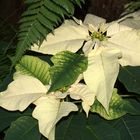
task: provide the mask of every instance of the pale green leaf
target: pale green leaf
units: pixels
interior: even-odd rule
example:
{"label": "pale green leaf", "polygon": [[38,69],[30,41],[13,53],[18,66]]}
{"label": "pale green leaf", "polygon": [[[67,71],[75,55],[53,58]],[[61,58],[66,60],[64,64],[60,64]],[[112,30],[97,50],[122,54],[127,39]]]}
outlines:
{"label": "pale green leaf", "polygon": [[6,133],[5,140],[40,140],[41,135],[40,134],[38,128],[38,124],[36,120],[31,117],[27,116],[25,116],[18,118],[16,121],[12,122],[12,123],[10,127]]}
{"label": "pale green leaf", "polygon": [[13,110],[18,110],[22,111],[26,109],[30,104],[43,95],[45,95],[47,91],[47,87],[46,87],[37,79],[33,77],[25,75],[18,75],[13,82],[10,83],[7,89],[8,90],[3,91],[0,96],[0,106],[8,110],[15,111]]}
{"label": "pale green leaf", "polygon": [[48,92],[57,90],[66,86],[69,86],[74,83],[80,74],[86,70],[88,62],[87,63],[87,58],[83,55],[73,53],[68,51],[64,51],[64,52],[59,53],[52,57],[52,59],[51,59],[54,64],[55,65],[50,68],[51,84],[51,86]]}
{"label": "pale green leaf", "polygon": [[77,51],[81,48],[84,41],[85,40],[87,39],[88,35],[88,29],[82,25],[78,25],[78,24],[71,20],[66,20],[64,24],[62,24],[59,28],[55,29],[53,33],[48,34],[46,40],[45,39],[41,45],[42,46],[39,46],[35,45],[31,47],[31,50],[39,52],[45,54],[53,54],[53,55],[59,52],[67,50],[72,52],[76,52]]}
{"label": "pale green leaf", "polygon": [[55,98],[55,96],[50,94],[51,95],[49,95],[45,97],[41,97],[38,101],[37,99],[36,105],[37,105],[33,112],[33,117],[37,119],[39,122],[39,129],[42,134],[50,140],[54,140],[54,136],[55,126],[58,121],[63,117],[68,115],[71,111],[76,111],[78,110],[77,106],[72,103],[68,102],[60,102],[60,100]]}
{"label": "pale green leaf", "polygon": [[91,108],[90,112],[91,110],[91,112],[95,112],[99,114],[103,117],[108,120],[111,120],[119,118],[128,113],[133,114],[137,114],[138,112],[131,104],[130,102],[121,98],[117,93],[117,89],[114,89],[111,100],[109,106],[108,114],[102,105],[96,100]]}
{"label": "pale green leaf", "polygon": [[50,79],[49,72],[49,67],[50,67],[48,63],[38,58],[39,57],[30,56],[24,55],[26,56],[23,56],[19,63],[16,66],[16,70],[23,74],[25,74],[36,77],[38,79],[45,85],[49,84]]}
{"label": "pale green leaf", "polygon": [[118,75],[119,69],[119,64],[118,62],[121,55],[120,51],[117,49],[110,48],[101,46],[97,47],[89,53],[88,58],[88,67],[86,71],[84,73],[84,79],[87,85],[92,92],[96,95],[97,99],[106,109],[107,110],[109,106],[110,98],[111,100],[112,93],[114,86],[114,84]]}

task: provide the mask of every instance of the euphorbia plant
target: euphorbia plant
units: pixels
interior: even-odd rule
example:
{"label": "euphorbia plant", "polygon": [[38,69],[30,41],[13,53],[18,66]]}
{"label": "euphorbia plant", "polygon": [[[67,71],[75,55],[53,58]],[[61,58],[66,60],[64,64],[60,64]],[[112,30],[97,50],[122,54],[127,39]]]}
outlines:
{"label": "euphorbia plant", "polygon": [[[40,52],[46,54],[54,54],[60,51],[68,50],[74,52],[78,51],[81,47],[83,49],[83,53],[88,57],[88,68],[83,74],[85,82],[93,93],[107,110],[111,96],[112,92],[119,70],[120,65],[125,66],[129,65],[132,66],[140,66],[140,59],[138,59],[140,56],[139,48],[140,50],[140,41],[139,37],[140,31],[130,27],[122,25],[117,21],[112,22],[106,24],[104,19],[91,15],[87,15],[83,25],[80,20],[75,22],[73,21],[67,21],[60,27],[54,31],[55,35],[51,34],[47,36],[46,41],[44,41],[40,47],[34,46],[33,45],[32,50]],[[66,37],[66,32],[71,33],[70,35]]]}
{"label": "euphorbia plant", "polygon": [[[137,114],[138,112],[128,100],[123,100],[117,92],[118,91],[114,87],[120,68],[128,65],[133,66],[140,66],[140,59],[136,59],[140,56],[140,30],[121,25],[117,20],[111,23],[105,23],[105,19],[100,18],[93,15],[87,15],[83,23],[77,19],[71,20],[66,20],[65,23],[58,28],[54,30],[54,34],[50,33],[40,47],[34,45],[30,50],[35,51],[48,55],[54,55],[50,57],[51,64],[48,63],[34,56],[27,56],[26,54],[16,66],[16,72],[14,75],[14,79],[5,91],[1,92],[0,99],[0,106],[10,111],[20,110],[21,111],[25,110],[30,104],[34,104],[36,106],[33,111],[32,116],[38,120],[40,133],[51,140],[55,139],[54,135],[56,123],[63,117],[68,115],[72,111],[76,111],[80,110],[79,102],[82,103],[82,107],[88,118],[89,111],[98,113],[107,120],[112,120],[120,117],[126,114],[126,113]],[[116,108],[120,108],[118,112]]]}

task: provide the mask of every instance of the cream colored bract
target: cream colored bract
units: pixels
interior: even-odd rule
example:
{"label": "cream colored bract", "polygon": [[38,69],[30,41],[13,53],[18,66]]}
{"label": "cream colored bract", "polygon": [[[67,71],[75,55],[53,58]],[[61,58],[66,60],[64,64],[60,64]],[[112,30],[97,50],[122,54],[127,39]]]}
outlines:
{"label": "cream colored bract", "polygon": [[[91,35],[91,38],[93,43],[90,42],[92,41],[88,41],[83,48],[83,50],[88,57],[88,68],[86,72],[84,72],[84,79],[88,87],[95,93],[98,100],[108,111],[109,104],[114,86],[116,80],[119,72],[119,65],[120,65],[124,66],[129,65],[133,66],[140,65],[140,59],[136,59],[140,57],[140,30],[137,30],[120,24],[116,21],[111,23],[105,24],[105,20],[104,22],[102,18],[101,19],[97,18],[97,21],[95,25],[94,19],[95,21],[97,16],[87,15],[85,19],[86,23],[89,27],[89,30],[94,33],[95,32],[99,32],[100,37],[98,40],[97,36],[94,40]],[[86,22],[90,19],[93,19],[89,21],[90,24]]]}
{"label": "cream colored bract", "polygon": [[31,50],[39,52],[45,54],[51,54],[53,55],[57,53],[62,51],[69,50],[72,52],[75,52],[80,49],[85,39],[86,40],[88,37],[88,29],[81,25],[71,20],[66,20],[60,27],[54,30],[54,32],[47,35],[46,40],[45,39],[40,47],[36,45],[32,46],[31,49]]}
{"label": "cream colored bract", "polygon": [[[129,65],[134,66],[140,65],[140,51],[140,30],[132,28],[128,26],[122,25],[120,21],[114,21],[110,23],[106,23],[105,19],[98,17],[94,15],[88,14],[85,18],[83,25],[80,20],[75,22],[68,20],[64,24],[54,31],[54,34],[50,34],[47,36],[47,40],[43,42],[38,51],[46,54],[54,54],[64,50],[68,50],[74,52],[78,51],[82,46],[84,54],[88,57],[89,61],[89,65],[87,70],[84,74],[84,78],[85,82],[89,88],[94,94],[104,107],[107,109],[112,93],[113,88],[119,71],[119,65],[125,66]],[[32,47],[31,49],[37,51],[36,49]],[[51,47],[50,44],[55,44]],[[84,42],[84,47],[83,45]]]}
{"label": "cream colored bract", "polygon": [[70,92],[70,96],[72,99],[79,100],[81,99],[82,101],[82,105],[85,112],[87,116],[88,116],[88,115],[91,105],[93,105],[95,98],[95,94],[92,90],[91,92],[90,89],[84,84],[79,84],[81,83],[74,85],[70,86],[72,87],[68,90]]}
{"label": "cream colored bract", "polygon": [[84,73],[84,79],[90,90],[93,91],[97,98],[108,111],[109,103],[110,99],[112,95],[112,89],[113,91],[115,81],[116,81],[119,70],[119,59],[121,56],[121,52],[117,49],[115,49],[111,47],[96,46],[94,50],[91,51],[88,55],[88,67],[86,71]]}
{"label": "cream colored bract", "polygon": [[54,140],[54,131],[56,123],[63,117],[68,115],[71,111],[78,111],[78,109],[76,105],[72,103],[68,102],[61,102],[61,99],[65,98],[68,95],[60,95],[63,93],[58,92],[47,94],[46,94],[49,88],[49,86],[45,86],[37,79],[31,76],[25,75],[15,74],[14,81],[10,83],[7,89],[8,90],[3,91],[0,96],[0,107],[2,107],[10,111],[14,111],[18,110],[23,111],[32,103],[36,105],[36,107],[33,112],[33,117],[39,120],[39,128],[40,132],[50,140]]}
{"label": "cream colored bract", "polygon": [[42,97],[37,101],[36,106],[36,107],[33,112],[33,117],[37,119],[38,119],[39,123],[40,132],[46,137],[50,139],[48,140],[53,140],[55,135],[55,133],[54,132],[56,123],[63,117],[68,115],[71,111],[78,111],[78,109],[76,105],[72,103],[68,102],[60,102],[60,100],[55,97],[56,96],[51,95],[50,96]]}
{"label": "cream colored bract", "polygon": [[[80,91],[79,93],[80,88],[77,82],[73,85],[71,87],[67,92],[63,93],[59,91],[53,92],[47,94],[47,92],[50,86],[48,85],[46,86],[41,83],[37,78],[31,76],[19,74],[20,73],[15,73],[14,77],[14,81],[10,83],[7,89],[1,93],[0,94],[0,107],[2,107],[10,111],[14,111],[18,110],[23,111],[32,103],[36,106],[33,112],[33,117],[37,119],[39,123],[39,129],[41,133],[42,134],[50,140],[54,140],[55,136],[55,126],[58,121],[63,117],[67,116],[70,112],[74,111],[78,111],[78,107],[73,103],[71,102],[67,102],[63,100],[68,95],[70,95],[74,100],[73,94],[76,94],[78,97],[79,95],[78,100],[83,100],[83,107],[86,113],[88,114],[91,105],[93,104],[94,100],[94,95],[93,98],[89,95],[93,92],[89,92],[86,85],[82,85],[86,91],[84,92]],[[90,98],[91,102],[87,102],[90,100],[87,98]],[[81,92],[83,93],[80,95]]]}

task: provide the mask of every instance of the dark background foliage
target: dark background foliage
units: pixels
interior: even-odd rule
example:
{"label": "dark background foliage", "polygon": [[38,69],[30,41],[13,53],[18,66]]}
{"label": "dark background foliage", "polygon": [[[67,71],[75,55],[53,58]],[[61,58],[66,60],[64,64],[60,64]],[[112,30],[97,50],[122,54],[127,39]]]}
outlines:
{"label": "dark background foliage", "polygon": [[[0,0],[0,40],[7,41],[13,41],[17,30],[17,24],[20,18],[22,12],[26,9],[24,4],[23,1],[24,0]],[[81,9],[77,7],[75,11],[75,16],[81,19],[84,19],[84,17],[86,14],[87,13],[91,13],[105,18],[109,21],[119,18],[120,14],[122,13],[124,9],[124,5],[127,3],[136,0],[85,0],[85,3]],[[5,30],[6,29],[8,30]]]}
{"label": "dark background foliage", "polygon": [[[109,19],[107,20],[112,20],[119,17],[120,13],[122,13],[124,7],[124,3],[125,4],[131,1],[132,0],[85,0],[86,4],[83,6],[82,10],[79,11],[79,9],[77,10],[76,11],[77,16],[81,16],[88,12],[91,13],[95,13],[93,14]],[[16,24],[19,19],[20,15],[25,8],[25,7],[22,0],[1,0],[0,3],[0,17],[3,21],[4,22],[10,22],[12,24]]]}
{"label": "dark background foliage", "polygon": [[[86,0],[86,3],[84,7],[83,8],[82,12],[79,14],[85,14],[87,12],[93,13],[100,16],[104,17],[110,20],[112,20],[120,15],[120,14],[123,10],[124,4],[125,4],[131,1],[131,0],[98,0]],[[12,24],[13,24],[17,23],[18,19],[19,19],[20,15],[24,9],[25,7],[22,0],[1,0],[0,3],[0,18],[4,20],[2,21],[9,22]],[[78,15],[78,10],[77,13]]]}

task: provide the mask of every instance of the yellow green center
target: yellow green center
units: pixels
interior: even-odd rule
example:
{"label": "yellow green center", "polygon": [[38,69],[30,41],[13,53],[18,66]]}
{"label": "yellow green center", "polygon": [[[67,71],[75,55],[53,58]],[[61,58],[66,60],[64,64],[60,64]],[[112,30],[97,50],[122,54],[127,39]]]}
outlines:
{"label": "yellow green center", "polygon": [[94,32],[91,34],[91,38],[92,40],[97,39],[101,41],[102,41],[106,39],[107,39],[106,35],[105,35],[101,32]]}

